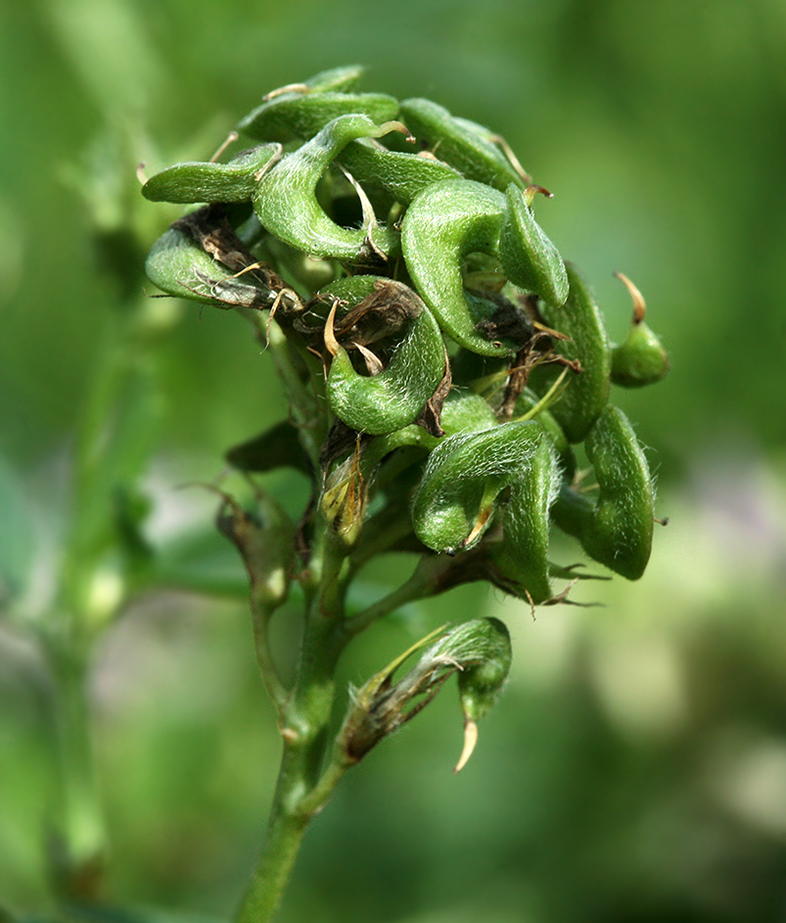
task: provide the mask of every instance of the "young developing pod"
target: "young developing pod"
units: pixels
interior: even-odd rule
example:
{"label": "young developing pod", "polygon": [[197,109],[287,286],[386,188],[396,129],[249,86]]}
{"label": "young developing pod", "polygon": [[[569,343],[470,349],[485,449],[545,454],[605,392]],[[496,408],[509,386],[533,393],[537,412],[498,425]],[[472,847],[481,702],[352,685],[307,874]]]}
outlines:
{"label": "young developing pod", "polygon": [[467,292],[462,278],[462,260],[473,252],[496,254],[506,206],[505,195],[484,184],[468,180],[451,180],[430,185],[413,200],[404,217],[401,232],[401,244],[408,271],[421,296],[434,314],[443,330],[460,345],[473,352],[489,356],[502,356],[515,354],[522,346],[520,339],[509,335],[494,335],[490,333],[500,312],[500,302]]}
{"label": "young developing pod", "polygon": [[549,576],[549,512],[559,492],[561,475],[550,440],[544,436],[539,441],[525,469],[511,487],[510,496],[505,507],[503,523],[503,540],[490,547],[490,560],[509,588],[517,588],[516,595],[525,596],[535,605],[553,597]]}
{"label": "young developing pod", "polygon": [[586,440],[585,447],[598,484],[597,498],[595,502],[576,490],[564,485],[552,511],[554,521],[564,531],[578,538],[587,554],[595,560],[628,579],[635,580],[643,574],[651,552],[654,516],[654,497],[652,480],[646,459],[633,429],[624,413],[616,407],[608,406],[599,417]]}
{"label": "young developing pod", "polygon": [[332,121],[341,116],[363,114],[373,122],[382,123],[395,119],[399,106],[398,100],[388,95],[368,93],[359,94],[330,91],[310,91],[305,89],[286,92],[265,101],[238,123],[237,130],[256,140],[285,142],[295,139],[310,139]]}
{"label": "young developing pod", "polygon": [[261,171],[282,151],[279,144],[264,144],[242,153],[227,163],[199,162],[187,162],[174,165],[152,176],[142,187],[142,194],[149,200],[176,203],[237,203],[250,201]]}
{"label": "young developing pod", "polygon": [[399,281],[367,277],[355,277],[363,282],[363,287],[373,286],[373,291],[367,295],[379,305],[400,316],[403,310],[407,319],[397,335],[398,341],[387,367],[373,375],[362,375],[356,371],[348,352],[334,337],[332,314],[325,331],[325,343],[333,356],[326,384],[328,403],[338,418],[357,431],[377,435],[393,433],[414,422],[439,385],[445,372],[446,354],[440,329],[435,319],[414,291]]}
{"label": "young developing pod", "polygon": [[354,546],[360,535],[365,517],[367,502],[367,482],[360,464],[360,452],[358,443],[355,453],[331,471],[326,480],[320,502],[321,511],[327,521],[331,525],[334,537],[348,549]]}
{"label": "young developing pod", "polygon": [[529,183],[529,178],[490,140],[491,134],[488,130],[462,119],[454,118],[447,109],[427,99],[414,98],[403,101],[400,106],[399,117],[419,140],[423,142],[442,160],[458,170],[465,178],[487,184],[503,192],[511,182],[523,188]]}
{"label": "young developing pod", "polygon": [[332,121],[313,138],[277,162],[258,182],[253,198],[254,209],[261,224],[272,234],[289,245],[311,256],[333,258],[352,263],[368,257],[370,253],[388,254],[394,246],[395,234],[376,224],[373,213],[364,215],[364,226],[359,229],[343,228],[330,219],[316,199],[316,186],[323,173],[349,142],[361,137],[379,137],[398,126],[385,125],[379,126],[365,115],[346,115]]}
{"label": "young developing pod", "polygon": [[624,343],[612,347],[611,373],[611,382],[626,387],[639,387],[654,383],[663,379],[669,371],[670,363],[666,351],[658,338],[645,322],[646,306],[644,299],[637,287],[622,273],[614,273],[627,286],[633,301],[633,317],[631,327]]}
{"label": "young developing pod", "polygon": [[[560,309],[544,301],[537,305],[546,324],[570,338],[557,344],[559,351],[568,360],[578,361],[582,372],[570,374],[564,393],[549,409],[572,444],[583,441],[608,401],[610,388],[609,381],[611,358],[607,335],[599,309],[589,288],[571,263],[565,263],[570,287],[566,303]],[[529,383],[540,394],[544,394],[553,383],[559,373],[556,366],[542,366],[534,370]]]}
{"label": "young developing pod", "polygon": [[420,156],[414,153],[391,151],[368,141],[359,140],[348,145],[340,156],[340,162],[354,177],[358,182],[373,184],[381,187],[397,201],[406,204],[410,203],[418,193],[433,183],[445,180],[461,178],[459,172],[438,159]]}
{"label": "young developing pod", "polygon": [[535,220],[531,205],[536,192],[547,192],[538,186],[530,186],[522,192],[519,186],[512,184],[506,190],[507,208],[499,244],[499,254],[502,265],[509,280],[524,291],[535,294],[554,307],[563,305],[568,296],[569,284],[565,265],[557,249]]}
{"label": "young developing pod", "polygon": [[156,242],[146,260],[145,268],[148,278],[161,289],[171,295],[223,307],[239,306],[265,308],[270,307],[274,297],[271,291],[244,281],[251,278],[250,274],[239,277],[213,258],[187,234],[176,227],[171,227]]}
{"label": "young developing pod", "polygon": [[[356,763],[384,738],[394,733],[421,711],[434,697],[453,673],[459,675],[459,694],[465,721],[465,747],[455,771],[459,771],[469,758],[477,738],[477,723],[492,707],[508,676],[512,658],[510,639],[506,625],[497,619],[481,618],[444,626],[422,639],[390,663],[355,692],[337,739],[337,748],[347,766]],[[418,660],[401,679],[394,682],[394,675],[406,660],[424,648]]]}
{"label": "young developing pod", "polygon": [[[507,422],[483,431],[456,434],[445,438],[431,454],[413,499],[412,520],[415,534],[428,547],[437,552],[455,553],[470,548],[478,542],[491,522],[497,499],[501,492],[515,483],[528,477],[538,449],[544,438],[542,429],[536,422]],[[547,531],[547,522],[541,525]]]}

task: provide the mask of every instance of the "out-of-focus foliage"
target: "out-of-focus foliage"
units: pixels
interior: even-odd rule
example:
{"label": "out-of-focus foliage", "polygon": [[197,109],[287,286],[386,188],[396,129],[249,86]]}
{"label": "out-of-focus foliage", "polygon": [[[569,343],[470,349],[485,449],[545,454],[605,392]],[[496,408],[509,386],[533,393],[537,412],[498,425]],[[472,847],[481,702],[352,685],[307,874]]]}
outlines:
{"label": "out-of-focus foliage", "polygon": [[[430,99],[500,131],[555,197],[548,207],[548,236],[587,271],[618,343],[626,335],[631,303],[611,271],[622,270],[639,285],[672,360],[671,374],[654,392],[619,394],[660,477],[659,512],[672,522],[657,534],[651,568],[638,584],[584,584],[575,598],[604,601],[605,609],[543,609],[533,623],[526,608],[472,587],[402,614],[351,655],[343,669],[355,681],[380,669],[394,640],[396,649],[461,611],[504,618],[513,633],[514,673],[472,762],[456,780],[449,774],[459,749],[453,703],[437,701],[418,723],[381,748],[346,782],[310,834],[281,920],[531,923],[780,920],[786,913],[786,638],[783,365],[786,325],[781,302],[786,248],[786,8],[774,0],[629,4],[619,0],[356,3],[206,3],[196,0],[37,0],[0,6],[0,592],[9,604],[0,631],[0,905],[42,913],[47,906],[40,854],[55,788],[48,692],[28,626],[44,614],[70,502],[65,489],[76,429],[88,411],[90,386],[126,314],[145,289],[142,254],[178,210],[142,202],[134,169],[144,159],[151,174],[176,160],[206,160],[235,121],[268,89],[350,60],[370,65],[363,88]],[[258,688],[244,607],[173,595],[137,603],[105,637],[92,675],[102,789],[113,852],[111,885],[118,900],[226,916],[246,880],[279,757],[274,721]],[[148,535],[156,542],[212,515],[208,497],[176,486],[217,476],[224,450],[285,416],[271,370],[243,327],[206,310],[153,299],[144,305],[160,331],[156,369],[164,394],[155,460],[143,484],[155,507]],[[193,560],[221,576],[232,551],[208,535]],[[364,575],[370,599],[408,566],[390,559]],[[281,499],[304,488],[275,476]]]}

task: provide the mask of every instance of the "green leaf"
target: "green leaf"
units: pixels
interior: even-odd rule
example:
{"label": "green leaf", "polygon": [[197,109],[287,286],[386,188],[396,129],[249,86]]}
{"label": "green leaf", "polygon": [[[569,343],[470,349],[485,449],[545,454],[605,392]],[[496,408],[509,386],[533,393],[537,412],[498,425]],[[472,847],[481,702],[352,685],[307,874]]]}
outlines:
{"label": "green leaf", "polygon": [[228,450],[225,457],[229,464],[241,471],[261,473],[274,470],[281,467],[289,467],[302,471],[310,477],[313,473],[309,459],[301,443],[295,426],[290,421],[281,421],[258,435]]}

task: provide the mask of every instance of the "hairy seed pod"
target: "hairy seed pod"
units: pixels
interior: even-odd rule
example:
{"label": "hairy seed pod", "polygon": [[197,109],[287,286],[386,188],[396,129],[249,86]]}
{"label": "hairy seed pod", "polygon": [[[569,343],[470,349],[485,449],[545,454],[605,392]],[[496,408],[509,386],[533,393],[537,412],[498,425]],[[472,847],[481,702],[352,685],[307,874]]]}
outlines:
{"label": "hairy seed pod", "polygon": [[261,141],[287,142],[295,138],[309,140],[337,117],[362,114],[374,122],[386,122],[396,117],[399,106],[398,101],[393,97],[382,94],[359,94],[330,91],[310,92],[293,91],[276,96],[264,102],[238,123],[237,130],[252,138]]}
{"label": "hairy seed pod", "polygon": [[242,153],[227,163],[199,162],[187,162],[174,165],[154,175],[142,186],[142,194],[149,200],[176,203],[236,203],[250,201],[258,180],[258,174],[282,151],[279,144],[264,144]]}
{"label": "hairy seed pod", "polygon": [[372,252],[388,254],[394,246],[394,234],[376,224],[373,215],[368,216],[362,228],[354,230],[341,227],[329,218],[316,198],[316,185],[327,168],[349,142],[361,137],[378,137],[392,129],[388,126],[378,126],[365,115],[347,115],[333,120],[314,137],[295,151],[285,155],[258,183],[253,197],[254,209],[261,224],[272,234],[289,245],[312,256],[334,258],[349,262],[361,260]]}
{"label": "hairy seed pod", "polygon": [[414,422],[437,388],[445,372],[446,354],[438,324],[416,293],[402,283],[379,278],[370,297],[378,304],[400,313],[399,308],[402,301],[406,306],[407,319],[387,367],[373,375],[361,375],[355,369],[347,350],[336,341],[332,348],[328,341],[328,327],[325,339],[333,357],[327,379],[327,397],[331,408],[338,418],[355,430],[376,435],[392,433]]}
{"label": "hairy seed pod", "polygon": [[593,502],[584,494],[563,485],[553,511],[554,520],[562,530],[578,538],[588,555],[628,579],[635,580],[643,574],[650,555],[654,520],[654,497],[652,480],[646,459],[633,429],[624,413],[616,407],[608,406],[599,417],[586,441],[586,450],[598,484],[597,500]]}
{"label": "hairy seed pod", "polygon": [[[511,184],[506,191],[507,203],[506,215],[500,238],[499,253],[502,265],[509,280],[524,291],[535,294],[554,307],[561,306],[568,297],[569,287],[568,278],[564,263],[557,249],[535,220],[526,191],[522,192],[518,186]],[[540,187],[528,187],[540,191]]]}
{"label": "hairy seed pod", "polygon": [[[442,329],[461,346],[473,352],[489,356],[512,355],[521,348],[521,340],[506,333],[515,328],[506,314],[503,324],[497,323],[502,311],[499,300],[466,291],[462,274],[462,261],[470,253],[496,254],[506,203],[504,195],[486,185],[468,180],[453,180],[430,185],[413,200],[402,222],[401,245],[408,270],[421,296],[435,315]],[[520,313],[508,302],[508,310],[514,314]]]}
{"label": "hairy seed pod", "polygon": [[417,194],[431,184],[445,180],[462,178],[454,168],[435,158],[420,156],[414,153],[390,151],[372,142],[360,140],[347,145],[340,157],[340,162],[359,182],[375,184],[383,188],[397,201],[407,204],[413,200]]}
{"label": "hairy seed pod", "polygon": [[[430,455],[419,486],[413,499],[412,518],[415,533],[424,544],[435,551],[453,553],[470,548],[480,540],[491,521],[497,499],[501,492],[515,483],[530,477],[533,461],[545,435],[538,423],[529,421],[507,423],[482,431],[458,434],[445,438]],[[548,527],[545,520],[542,524],[547,536]]]}
{"label": "hairy seed pod", "polygon": [[[578,361],[582,372],[570,375],[564,394],[549,409],[571,443],[583,442],[608,400],[611,358],[607,335],[599,309],[590,290],[575,268],[569,263],[565,263],[570,287],[567,300],[563,306],[558,308],[546,302],[539,302],[540,313],[548,325],[570,338],[557,344],[559,351],[566,359]],[[540,393],[544,393],[553,382],[557,373],[553,366],[535,370],[531,380],[532,386]]]}
{"label": "hairy seed pod", "polygon": [[430,148],[439,158],[458,170],[466,178],[487,184],[503,192],[511,182],[525,188],[529,181],[490,139],[493,135],[486,129],[467,120],[454,118],[447,109],[427,99],[415,98],[405,100],[400,104],[399,116],[413,134]]}

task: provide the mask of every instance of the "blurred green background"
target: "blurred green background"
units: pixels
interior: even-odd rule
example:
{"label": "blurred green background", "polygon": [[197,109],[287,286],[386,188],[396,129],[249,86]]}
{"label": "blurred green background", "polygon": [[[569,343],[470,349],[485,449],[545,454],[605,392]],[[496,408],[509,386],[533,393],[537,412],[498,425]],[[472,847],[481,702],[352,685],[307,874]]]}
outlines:
{"label": "blurred green background", "polygon": [[[504,616],[514,633],[514,672],[505,696],[481,729],[479,749],[460,777],[450,773],[460,746],[460,718],[450,691],[350,775],[310,832],[280,917],[283,923],[612,923],[786,921],[786,312],[786,4],[781,0],[485,0],[402,0],[395,4],[176,0],[31,0],[0,6],[0,548],[6,613],[0,622],[0,904],[30,913],[49,907],[41,852],[57,783],[47,679],[34,638],[49,617],[61,546],[76,502],[69,471],[98,370],[113,356],[123,317],[144,299],[143,250],[177,213],[141,201],[134,171],[138,160],[152,173],[178,159],[207,159],[232,125],[270,89],[343,63],[368,64],[363,89],[427,97],[502,132],[536,180],[556,194],[538,213],[551,238],[593,283],[615,340],[625,333],[631,302],[611,271],[624,270],[646,294],[650,322],[670,349],[673,371],[661,385],[616,398],[635,422],[659,481],[659,514],[668,517],[643,580],[584,585],[575,597],[604,606],[542,608],[534,621],[526,607],[476,586],[408,610],[364,638],[343,667],[356,684],[443,619],[480,612]],[[277,766],[275,719],[259,688],[244,605],[173,592],[140,601],[103,635],[92,669],[100,787],[112,849],[111,892],[116,902],[227,917],[250,872]],[[240,576],[240,566],[209,531],[216,500],[184,483],[211,481],[222,471],[222,453],[286,412],[267,363],[238,319],[220,312],[147,300],[156,319],[155,370],[160,407],[142,483],[155,504],[149,534],[155,542],[202,524],[204,568]],[[378,593],[408,565],[388,560],[367,575],[361,593]],[[276,489],[295,496],[303,486],[282,480]]]}

